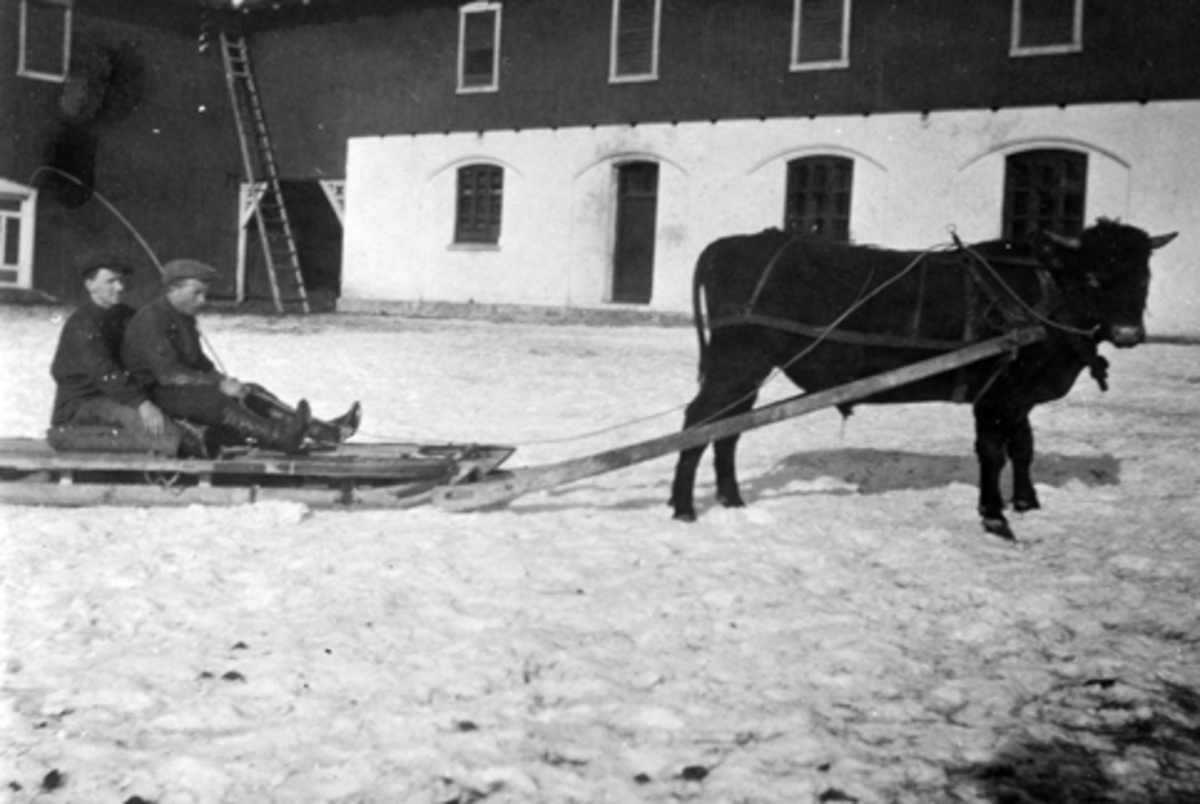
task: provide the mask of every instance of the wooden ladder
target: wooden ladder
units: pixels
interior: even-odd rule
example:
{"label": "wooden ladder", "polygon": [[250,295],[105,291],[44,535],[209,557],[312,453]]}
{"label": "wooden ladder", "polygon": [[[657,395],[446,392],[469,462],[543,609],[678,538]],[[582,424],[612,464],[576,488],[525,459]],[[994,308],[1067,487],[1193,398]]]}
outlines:
{"label": "wooden ladder", "polygon": [[252,71],[248,46],[244,36],[221,32],[220,48],[241,146],[246,177],[252,188],[261,188],[261,195],[254,207],[256,221],[276,312],[310,312],[308,297],[300,267],[295,237],[285,204],[269,132]]}

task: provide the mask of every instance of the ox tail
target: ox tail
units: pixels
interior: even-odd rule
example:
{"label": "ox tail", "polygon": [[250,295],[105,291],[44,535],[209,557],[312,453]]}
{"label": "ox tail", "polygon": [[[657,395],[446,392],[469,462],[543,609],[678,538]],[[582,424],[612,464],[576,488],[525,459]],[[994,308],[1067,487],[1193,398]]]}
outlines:
{"label": "ox tail", "polygon": [[707,250],[699,258],[693,275],[692,297],[693,315],[699,349],[698,368],[698,381],[703,383],[706,371],[708,344],[708,335],[705,318],[705,300],[706,290],[705,285],[711,263],[711,257]]}

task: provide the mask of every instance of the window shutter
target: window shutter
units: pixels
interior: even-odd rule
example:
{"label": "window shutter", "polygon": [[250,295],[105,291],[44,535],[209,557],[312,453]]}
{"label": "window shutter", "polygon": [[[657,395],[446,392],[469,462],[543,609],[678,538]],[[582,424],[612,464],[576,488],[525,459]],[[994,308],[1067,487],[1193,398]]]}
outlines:
{"label": "window shutter", "polygon": [[623,76],[652,74],[654,70],[655,24],[655,12],[656,0],[619,0],[618,18],[616,74]]}
{"label": "window shutter", "polygon": [[845,5],[843,0],[800,0],[799,36],[797,61],[803,63],[839,61],[845,58],[842,51]]}
{"label": "window shutter", "polygon": [[1031,48],[1073,44],[1075,37],[1075,18],[1076,0],[1017,0],[1020,4],[1020,15],[1019,48]]}

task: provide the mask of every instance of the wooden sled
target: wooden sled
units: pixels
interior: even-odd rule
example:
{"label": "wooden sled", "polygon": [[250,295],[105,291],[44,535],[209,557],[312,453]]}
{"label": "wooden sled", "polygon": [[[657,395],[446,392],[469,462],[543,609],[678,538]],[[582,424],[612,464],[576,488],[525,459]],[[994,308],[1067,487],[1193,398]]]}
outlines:
{"label": "wooden sled", "polygon": [[429,501],[435,488],[450,486],[488,475],[513,453],[512,447],[475,445],[427,445],[402,443],[342,444],[335,448],[297,456],[250,448],[227,452],[217,459],[170,458],[146,453],[87,451],[56,451],[43,439],[0,438],[0,504],[71,506],[143,506],[234,505],[273,500],[298,502],[316,508],[407,508]]}

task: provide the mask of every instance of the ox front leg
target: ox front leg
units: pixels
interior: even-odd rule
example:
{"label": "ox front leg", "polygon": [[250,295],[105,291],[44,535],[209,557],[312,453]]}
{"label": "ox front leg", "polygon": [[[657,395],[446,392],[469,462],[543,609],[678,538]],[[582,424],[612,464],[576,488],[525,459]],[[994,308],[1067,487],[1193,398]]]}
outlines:
{"label": "ox front leg", "polygon": [[694,487],[697,470],[706,446],[701,446],[682,451],[678,460],[673,481],[670,502],[674,510],[674,518],[681,521],[692,522],[696,520],[696,514],[694,500]]}
{"label": "ox front leg", "polygon": [[1022,512],[1039,509],[1040,505],[1032,480],[1031,469],[1035,453],[1033,433],[1027,413],[1013,423],[1007,446],[1008,455],[1013,469],[1013,509]]}
{"label": "ox front leg", "polygon": [[1000,486],[1001,474],[1006,463],[1007,446],[1009,429],[1003,416],[996,412],[975,407],[976,436],[976,452],[979,464],[979,510],[986,532],[1011,540],[1015,537],[1003,513],[1004,504]]}

